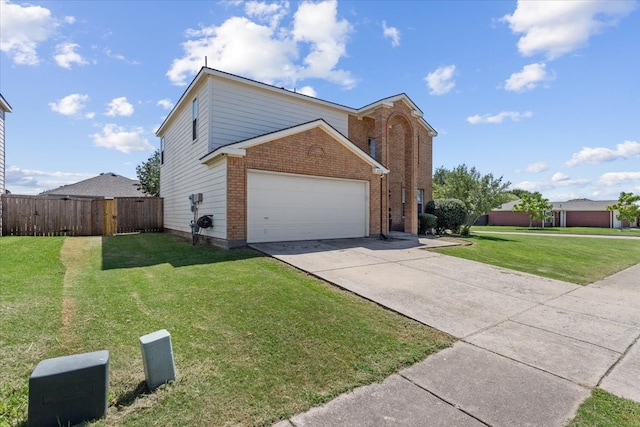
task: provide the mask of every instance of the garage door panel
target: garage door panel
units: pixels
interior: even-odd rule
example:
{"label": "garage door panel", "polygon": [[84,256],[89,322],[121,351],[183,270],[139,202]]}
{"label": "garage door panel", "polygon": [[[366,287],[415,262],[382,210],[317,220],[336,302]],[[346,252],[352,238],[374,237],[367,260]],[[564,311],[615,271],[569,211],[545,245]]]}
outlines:
{"label": "garage door panel", "polygon": [[366,181],[341,180],[297,175],[263,173],[251,171],[248,174],[248,205],[247,221],[248,229],[247,242],[256,242],[320,239],[325,238],[360,237],[368,235],[368,190]]}

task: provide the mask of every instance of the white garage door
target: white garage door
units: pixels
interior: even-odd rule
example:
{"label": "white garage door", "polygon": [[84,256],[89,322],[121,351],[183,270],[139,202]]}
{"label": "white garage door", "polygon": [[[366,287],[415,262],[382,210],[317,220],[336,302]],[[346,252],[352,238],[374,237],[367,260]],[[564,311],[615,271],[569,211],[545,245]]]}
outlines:
{"label": "white garage door", "polygon": [[323,178],[300,175],[267,173],[249,170],[247,188],[248,193],[247,214],[248,233],[247,238],[248,243],[336,238],[361,237],[368,235],[368,182],[362,181]]}

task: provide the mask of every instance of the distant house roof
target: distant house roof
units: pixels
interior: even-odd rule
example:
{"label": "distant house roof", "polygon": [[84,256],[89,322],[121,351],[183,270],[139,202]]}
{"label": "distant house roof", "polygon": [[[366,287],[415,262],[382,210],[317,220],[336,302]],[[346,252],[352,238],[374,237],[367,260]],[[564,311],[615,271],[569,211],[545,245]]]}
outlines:
{"label": "distant house roof", "polygon": [[102,173],[95,177],[72,184],[66,185],[40,193],[44,196],[61,196],[106,198],[119,197],[146,197],[147,195],[138,189],[139,181],[130,179],[110,172],[106,173]]}
{"label": "distant house roof", "polygon": [[[551,202],[554,211],[607,211],[607,206],[613,205],[617,203],[617,200],[604,200],[596,201],[588,199],[573,199],[573,200],[558,202]],[[514,206],[520,202],[520,200],[516,200],[504,204],[492,211],[512,211]]]}
{"label": "distant house roof", "polygon": [[574,199],[569,201],[561,202],[552,202],[555,211],[607,211],[607,206],[613,205],[617,203],[617,200],[602,200],[578,199]]}

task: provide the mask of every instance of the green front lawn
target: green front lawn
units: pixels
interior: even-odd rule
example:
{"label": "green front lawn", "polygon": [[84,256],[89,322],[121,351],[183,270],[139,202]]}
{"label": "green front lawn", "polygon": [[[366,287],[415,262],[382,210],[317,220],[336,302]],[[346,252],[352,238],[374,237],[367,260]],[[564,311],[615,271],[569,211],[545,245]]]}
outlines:
{"label": "green front lawn", "polygon": [[567,234],[590,235],[608,235],[615,236],[636,237],[640,238],[640,228],[630,228],[622,229],[608,228],[586,227],[534,227],[534,228],[510,226],[473,226],[471,229],[472,232],[476,231],[483,232],[517,232],[553,234]]}
{"label": "green front lawn", "polygon": [[500,234],[488,234],[482,233],[459,239],[466,245],[435,249],[435,251],[445,254],[564,281],[580,284],[589,284],[636,264],[640,262],[640,239],[613,239],[601,238]]}
{"label": "green front lawn", "polygon": [[566,427],[625,427],[640,426],[640,403],[617,397],[601,389],[597,388],[593,390],[592,395],[579,407],[576,418]]}
{"label": "green front lawn", "polygon": [[[225,251],[199,246],[193,247],[187,241],[162,234],[144,234],[103,238],[1,237],[0,336],[0,425],[11,425],[26,421],[28,378],[37,363],[46,358],[105,349],[110,350],[110,388],[108,424],[143,426],[154,425],[268,425],[325,402],[357,386],[381,380],[392,373],[452,344],[452,338],[317,280],[275,260],[248,249]],[[149,394],[143,388],[144,375],[138,337],[163,328],[171,332],[178,380]]]}

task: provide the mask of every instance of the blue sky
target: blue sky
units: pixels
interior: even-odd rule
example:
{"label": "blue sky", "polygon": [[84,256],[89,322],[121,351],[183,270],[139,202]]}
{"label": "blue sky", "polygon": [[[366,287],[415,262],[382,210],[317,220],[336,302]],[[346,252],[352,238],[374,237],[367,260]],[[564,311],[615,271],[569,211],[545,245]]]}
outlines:
{"label": "blue sky", "polygon": [[160,145],[154,133],[207,57],[208,66],[357,108],[394,94],[405,92],[423,111],[425,119],[440,133],[434,140],[433,166],[454,167],[463,163],[512,182],[512,187],[538,191],[553,201],[575,198],[616,199],[620,191],[640,192],[640,4],[636,1],[391,1],[262,2],[258,1],[61,1],[29,2],[0,0],[0,91],[14,109],[6,118],[6,188],[15,194],[33,194],[110,171],[136,179],[135,168]]}

